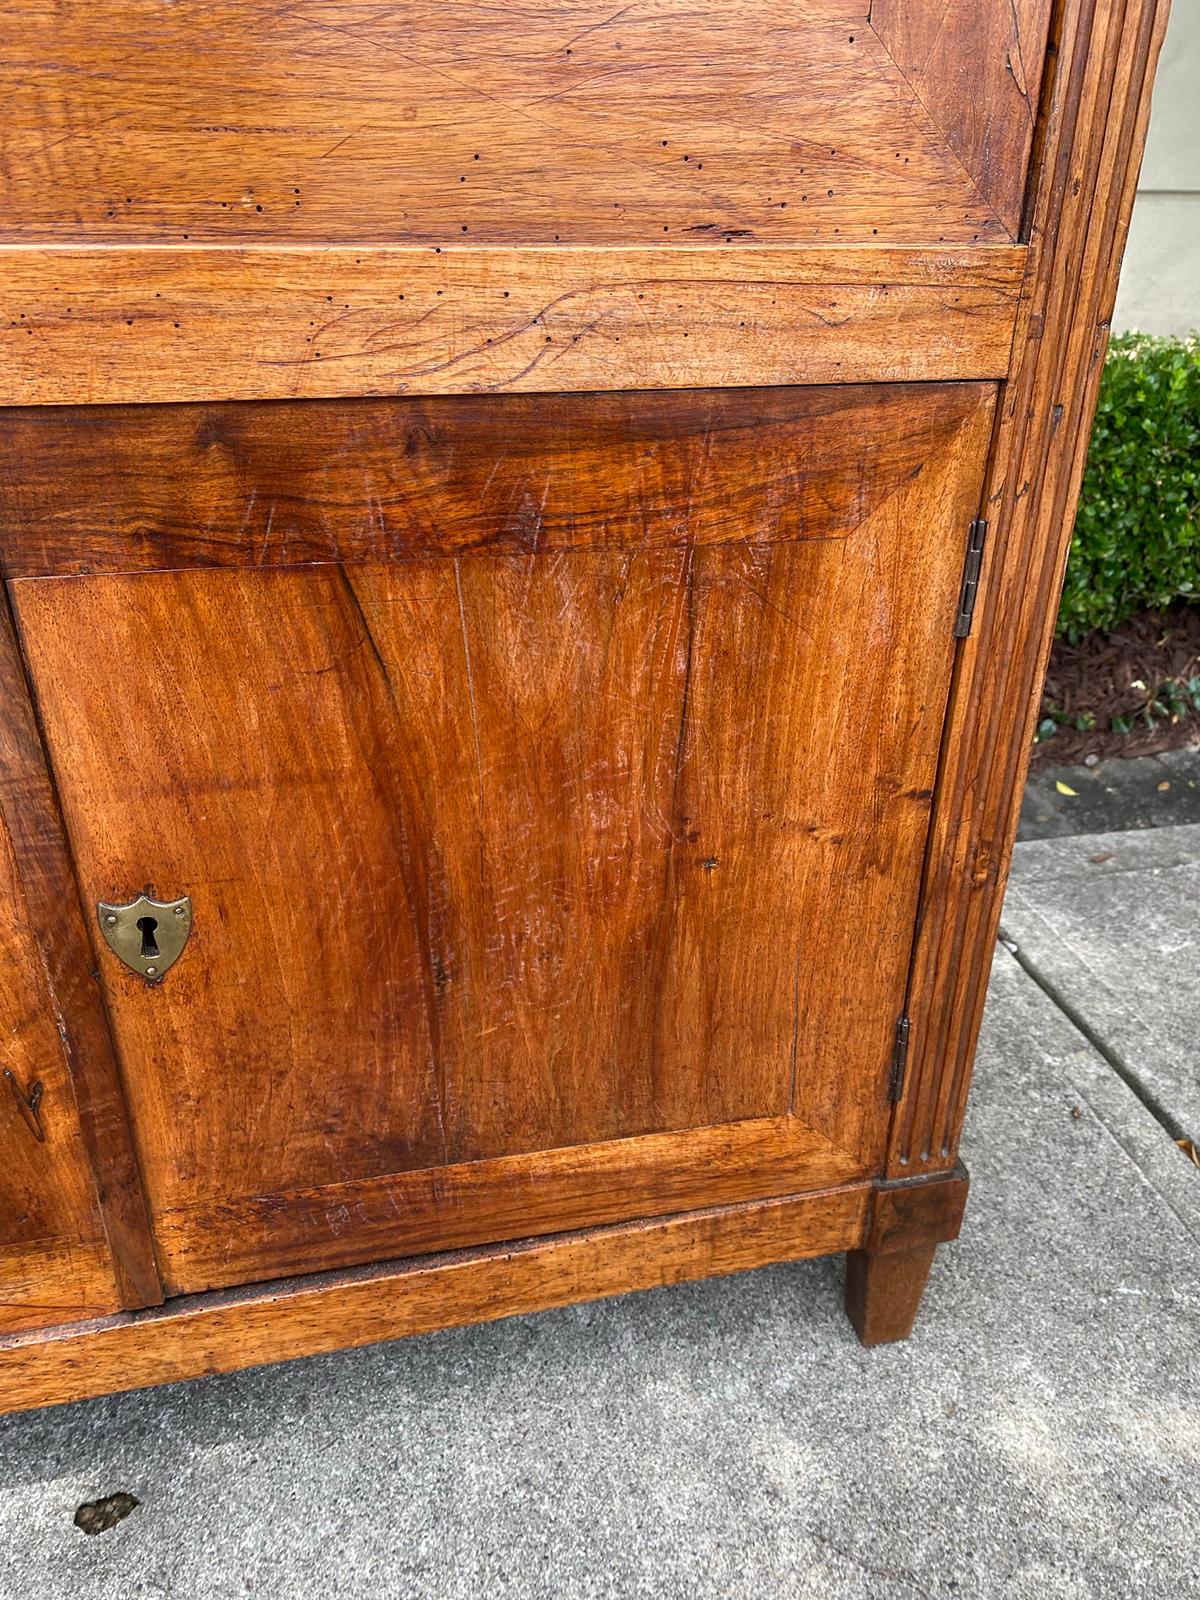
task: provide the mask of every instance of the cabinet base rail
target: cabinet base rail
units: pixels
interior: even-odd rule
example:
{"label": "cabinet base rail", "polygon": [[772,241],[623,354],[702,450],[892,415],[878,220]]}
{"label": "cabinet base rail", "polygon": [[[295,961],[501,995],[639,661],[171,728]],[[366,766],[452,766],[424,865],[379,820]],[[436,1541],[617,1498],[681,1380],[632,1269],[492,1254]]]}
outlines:
{"label": "cabinet base rail", "polygon": [[181,1298],[164,1306],[0,1339],[0,1411],[19,1411],[502,1318],[792,1260],[850,1251],[846,1302],[853,1324],[866,1345],[906,1336],[925,1282],[896,1267],[958,1235],[968,1183],[961,1165],[951,1171],[910,1180],[856,1184],[534,1239]]}

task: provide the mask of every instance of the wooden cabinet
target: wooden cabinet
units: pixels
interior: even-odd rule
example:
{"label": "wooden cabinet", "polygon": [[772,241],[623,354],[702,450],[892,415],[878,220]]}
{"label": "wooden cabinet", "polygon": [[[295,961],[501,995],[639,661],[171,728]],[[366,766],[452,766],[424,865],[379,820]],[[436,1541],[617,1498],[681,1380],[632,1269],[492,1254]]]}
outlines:
{"label": "wooden cabinet", "polygon": [[847,1250],[850,1315],[868,1343],[908,1332],[936,1244],[956,1234],[966,1191],[956,1143],[1021,780],[1165,12],[1151,0],[989,0],[961,11],[927,0],[813,0],[798,7],[548,4],[503,20],[472,5],[295,12],[265,0],[227,0],[199,21],[147,5],[30,4],[8,14],[0,71],[11,113],[0,219],[0,467],[3,570],[0,987],[0,1405],[34,1405],[786,1258]]}

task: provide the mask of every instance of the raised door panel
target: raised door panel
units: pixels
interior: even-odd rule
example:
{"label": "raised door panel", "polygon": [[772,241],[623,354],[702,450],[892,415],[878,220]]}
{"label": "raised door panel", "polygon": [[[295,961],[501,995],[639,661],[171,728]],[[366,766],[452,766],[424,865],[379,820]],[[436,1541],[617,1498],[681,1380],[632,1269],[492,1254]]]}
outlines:
{"label": "raised door panel", "polygon": [[976,512],[994,389],[965,385],[662,396],[109,412],[76,421],[31,412],[10,419],[12,592],[87,902],[191,895],[194,931],[179,963],[153,987],[108,957],[101,964],[168,1291],[840,1183],[875,1169],[882,1154],[891,1038],[903,1000],[968,519]]}
{"label": "raised door panel", "polygon": [[581,244],[891,242],[966,244],[1015,237],[1047,28],[1048,0],[805,0],[799,4],[638,0],[615,9],[604,0],[546,0],[502,10],[469,1],[284,5],[278,0],[224,0],[197,13],[143,0],[14,0],[0,16],[0,77],[6,109],[0,230],[20,239]]}

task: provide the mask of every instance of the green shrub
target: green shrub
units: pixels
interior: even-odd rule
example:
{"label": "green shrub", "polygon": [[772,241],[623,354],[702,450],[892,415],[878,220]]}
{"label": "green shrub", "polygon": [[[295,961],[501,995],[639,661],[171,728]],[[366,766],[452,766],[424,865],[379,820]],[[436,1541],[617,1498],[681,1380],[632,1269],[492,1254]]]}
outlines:
{"label": "green shrub", "polygon": [[1131,333],[1113,339],[1102,378],[1098,409],[1088,457],[1058,627],[1060,633],[1073,642],[1094,629],[1110,629],[1141,609],[1164,607],[1178,598],[1200,599],[1200,338],[1170,339]]}

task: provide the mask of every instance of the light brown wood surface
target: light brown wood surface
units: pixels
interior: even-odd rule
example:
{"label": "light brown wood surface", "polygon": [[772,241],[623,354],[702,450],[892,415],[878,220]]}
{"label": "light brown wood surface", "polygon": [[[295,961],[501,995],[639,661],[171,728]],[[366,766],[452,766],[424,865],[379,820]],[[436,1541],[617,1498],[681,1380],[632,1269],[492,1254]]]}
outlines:
{"label": "light brown wood surface", "polygon": [[870,25],[942,139],[1011,237],[1018,238],[1024,202],[1024,176],[1035,127],[1052,0],[970,0],[871,0]]}
{"label": "light brown wood surface", "polygon": [[862,1238],[870,1202],[868,1186],[853,1187],[721,1208],[487,1249],[253,1289],[239,1294],[200,1296],[175,1302],[163,1313],[145,1312],[58,1331],[47,1338],[0,1337],[0,1411],[22,1410],[135,1387],[159,1384],[517,1314],[857,1247]]}
{"label": "light brown wood surface", "polygon": [[226,1194],[155,1214],[155,1236],[169,1294],[177,1294],[385,1259],[400,1252],[413,1255],[563,1231],[585,1222],[591,1226],[788,1193],[796,1188],[823,1189],[864,1177],[864,1163],[814,1131],[795,1116],[754,1119],[366,1177],[310,1188],[251,1195]]}
{"label": "light brown wood surface", "polygon": [[[48,1322],[54,1307],[97,1310],[114,1298],[122,1306],[157,1303],[162,1295],[123,1091],[63,829],[58,799],[51,782],[6,594],[0,602],[0,860],[12,878],[4,921],[0,989],[8,1031],[7,1060],[26,1098],[39,1077],[45,1088],[41,1109],[46,1138],[31,1152],[26,1119],[8,1115],[14,1104],[9,1085],[0,1077],[5,1102],[0,1167],[7,1166],[0,1236],[12,1247],[5,1260],[2,1326],[21,1325],[44,1303]],[[92,1197],[78,1169],[82,1148],[86,1152]]]}
{"label": "light brown wood surface", "polygon": [[375,395],[583,391],[706,386],[996,378],[1007,370],[1025,250],[1008,245],[979,249],[669,247],[596,249],[312,247],[0,247],[0,404],[139,402]]}
{"label": "light brown wood surface", "polygon": [[158,5],[17,0],[0,15],[1,158],[7,180],[0,201],[0,403],[131,402],[398,394],[997,378],[1006,371],[1022,250],[1015,247],[1048,0],[984,0],[959,9],[929,0],[820,0],[753,13],[727,0],[696,14],[674,0],[641,0],[616,10],[585,0],[502,13],[474,4],[298,7],[271,0],[225,0],[197,15]]}
{"label": "light brown wood surface", "polygon": [[1,158],[7,180],[0,201],[0,403],[155,401],[997,378],[1007,370],[1021,252],[1016,245],[1048,0],[984,0],[958,9],[932,0],[820,0],[748,14],[729,0],[696,14],[674,0],[641,0],[617,10],[585,0],[502,13],[474,4],[298,7],[271,0],[225,0],[197,15],[157,5],[18,0],[0,15]]}
{"label": "light brown wood surface", "polygon": [[[39,951],[28,924],[27,910],[10,836],[0,820],[0,1072],[0,1330],[42,1326],[112,1312],[121,1306],[90,1166]],[[33,1098],[36,1109],[23,1113],[18,1094],[28,1107]]]}

